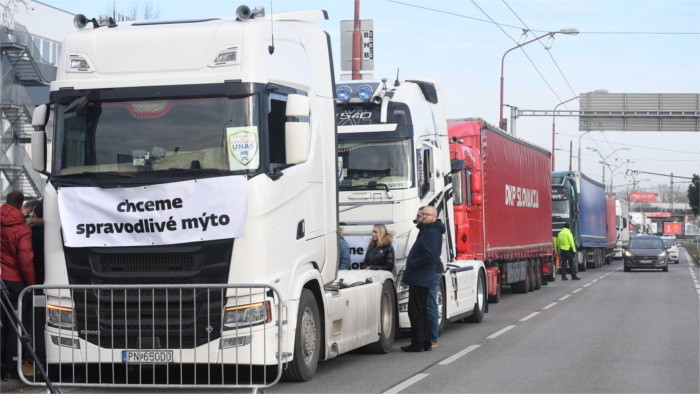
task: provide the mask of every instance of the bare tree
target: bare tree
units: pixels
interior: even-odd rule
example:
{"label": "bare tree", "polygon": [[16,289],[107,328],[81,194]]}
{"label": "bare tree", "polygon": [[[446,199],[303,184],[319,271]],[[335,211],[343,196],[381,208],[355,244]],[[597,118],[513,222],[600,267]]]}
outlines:
{"label": "bare tree", "polygon": [[107,14],[114,17],[117,22],[121,21],[144,20],[151,20],[160,17],[160,10],[158,4],[154,3],[155,2],[145,0],[141,2],[132,2],[128,10],[119,10],[112,8],[107,11]]}
{"label": "bare tree", "polygon": [[29,4],[29,0],[0,0],[0,9],[1,13],[0,18],[0,25],[9,27],[13,24],[14,20],[14,14],[22,8],[26,11],[30,10]]}

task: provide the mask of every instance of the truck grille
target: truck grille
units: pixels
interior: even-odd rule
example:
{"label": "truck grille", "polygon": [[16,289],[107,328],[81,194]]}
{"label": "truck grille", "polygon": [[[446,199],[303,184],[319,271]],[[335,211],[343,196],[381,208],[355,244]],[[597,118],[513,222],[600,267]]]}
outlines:
{"label": "truck grille", "polygon": [[90,342],[103,348],[136,349],[194,348],[219,337],[221,328],[221,316],[225,298],[223,289],[150,289],[147,285],[160,284],[225,284],[228,279],[233,239],[164,246],[122,248],[64,248],[70,284],[81,285],[95,284],[100,285],[145,285],[140,289],[108,289],[75,291],[73,295],[75,316],[80,336]]}

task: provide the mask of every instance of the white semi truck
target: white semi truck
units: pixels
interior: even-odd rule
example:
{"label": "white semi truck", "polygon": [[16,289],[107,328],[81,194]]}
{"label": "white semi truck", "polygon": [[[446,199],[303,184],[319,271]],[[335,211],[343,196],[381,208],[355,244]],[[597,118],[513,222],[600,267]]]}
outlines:
{"label": "white semi truck", "polygon": [[437,208],[439,217],[446,226],[441,257],[445,272],[438,296],[441,329],[447,321],[466,319],[480,322],[487,308],[485,267],[481,260],[460,261],[455,259],[455,238],[453,214],[453,192],[446,119],[442,105],[439,83],[428,80],[397,80],[388,84],[386,79],[380,81],[337,81],[336,112],[338,128],[338,166],[340,205],[340,219],[355,262],[361,261],[374,224],[384,224],[393,236],[399,287],[398,297],[401,329],[406,330],[411,327],[407,314],[407,288],[400,280],[411,247],[419,234],[414,222],[418,208],[432,204]]}
{"label": "white semi truck", "polygon": [[[157,372],[159,378],[189,366],[196,377],[201,365],[211,371],[223,366],[282,366],[287,380],[306,381],[313,377],[318,362],[364,346],[377,353],[389,352],[395,335],[396,297],[394,277],[385,271],[338,272],[338,222],[336,138],[333,67],[329,36],[308,20],[327,19],[325,11],[304,11],[264,16],[264,10],[241,7],[236,16],[176,21],[119,22],[76,17],[77,30],[63,42],[56,80],[50,84],[50,103],[36,109],[33,124],[39,129],[32,141],[34,167],[50,177],[44,195],[46,247],[46,356],[49,367],[107,365],[110,375],[121,368],[126,376],[135,368],[182,367]],[[89,291],[90,286],[149,286],[171,284],[172,288],[139,291],[132,288]],[[222,286],[221,298],[198,287],[203,285]],[[95,376],[85,367],[87,383]]]}

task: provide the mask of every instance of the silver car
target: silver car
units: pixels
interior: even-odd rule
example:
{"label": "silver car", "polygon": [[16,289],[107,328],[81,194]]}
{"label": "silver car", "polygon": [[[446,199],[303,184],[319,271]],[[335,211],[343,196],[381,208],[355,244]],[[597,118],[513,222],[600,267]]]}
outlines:
{"label": "silver car", "polygon": [[634,268],[661,269],[666,273],[668,269],[669,254],[665,246],[662,238],[658,236],[647,235],[631,237],[629,245],[625,250],[623,254],[624,266],[624,271],[627,272]]}
{"label": "silver car", "polygon": [[665,247],[666,247],[669,254],[669,262],[675,262],[675,264],[679,264],[678,245],[677,247],[675,236],[661,236],[664,242]]}

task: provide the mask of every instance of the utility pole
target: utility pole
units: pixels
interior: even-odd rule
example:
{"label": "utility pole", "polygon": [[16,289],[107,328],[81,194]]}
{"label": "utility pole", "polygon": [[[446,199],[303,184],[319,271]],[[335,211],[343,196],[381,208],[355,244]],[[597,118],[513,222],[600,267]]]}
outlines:
{"label": "utility pole", "polygon": [[360,72],[361,70],[362,41],[361,36],[360,7],[360,0],[354,0],[354,26],[352,40],[352,80],[360,80],[361,78]]}

